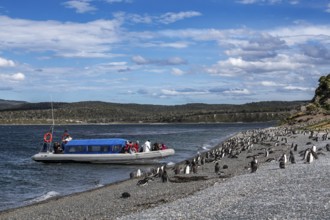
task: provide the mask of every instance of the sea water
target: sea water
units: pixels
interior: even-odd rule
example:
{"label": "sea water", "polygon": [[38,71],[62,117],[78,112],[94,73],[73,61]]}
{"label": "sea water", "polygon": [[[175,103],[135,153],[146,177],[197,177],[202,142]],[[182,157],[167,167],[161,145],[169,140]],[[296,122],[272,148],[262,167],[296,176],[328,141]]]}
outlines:
{"label": "sea water", "polygon": [[[46,164],[33,161],[30,157],[35,154],[41,149],[43,140],[43,135],[50,130],[50,126],[41,125],[37,126],[33,125],[28,126],[24,125],[6,125],[0,127],[0,211],[30,204],[44,200],[56,196],[61,196],[84,191],[129,178],[129,173],[139,168],[143,170],[151,167],[149,166],[94,164],[60,163]],[[200,152],[206,151],[238,132],[253,129],[263,128],[273,126],[275,122],[268,122],[266,123],[229,123],[207,124],[135,124],[103,125],[79,125],[55,126],[53,136],[53,141],[60,141],[62,135],[64,130],[68,130],[73,139],[96,138],[122,138],[134,141],[139,140],[141,145],[148,139],[153,143],[164,143],[169,147],[175,149],[175,155],[160,160],[161,163],[174,163],[179,162],[196,155]]]}

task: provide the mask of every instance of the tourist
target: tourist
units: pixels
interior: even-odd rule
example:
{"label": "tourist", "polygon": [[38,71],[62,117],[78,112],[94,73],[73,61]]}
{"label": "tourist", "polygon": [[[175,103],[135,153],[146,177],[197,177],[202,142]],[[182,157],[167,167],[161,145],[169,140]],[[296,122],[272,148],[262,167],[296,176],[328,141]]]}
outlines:
{"label": "tourist", "polygon": [[167,149],[167,147],[163,142],[161,145],[161,150],[163,150]]}
{"label": "tourist", "polygon": [[151,149],[151,144],[150,140],[148,140],[144,143],[143,147],[143,151],[145,152],[149,152]]}

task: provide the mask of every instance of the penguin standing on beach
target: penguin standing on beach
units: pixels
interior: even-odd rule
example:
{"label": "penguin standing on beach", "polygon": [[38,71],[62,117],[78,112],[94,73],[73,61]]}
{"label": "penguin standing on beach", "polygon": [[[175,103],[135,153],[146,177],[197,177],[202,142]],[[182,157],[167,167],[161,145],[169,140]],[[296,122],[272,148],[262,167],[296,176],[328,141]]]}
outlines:
{"label": "penguin standing on beach", "polygon": [[330,144],[326,144],[326,150],[329,151],[330,151]]}
{"label": "penguin standing on beach", "polygon": [[287,161],[287,159],[286,154],[283,154],[279,160],[279,166],[281,169],[285,169],[285,165]]}
{"label": "penguin standing on beach", "polygon": [[257,157],[253,157],[252,161],[250,162],[251,168],[251,173],[253,173],[257,171],[258,167],[258,162],[256,158]]}
{"label": "penguin standing on beach", "polygon": [[198,167],[196,162],[192,162],[192,172],[196,174],[197,173],[197,169]]}
{"label": "penguin standing on beach", "polygon": [[167,172],[168,171],[164,170],[161,177],[163,183],[167,182],[168,181],[168,177]]}
{"label": "penguin standing on beach", "polygon": [[142,175],[142,173],[140,169],[138,169],[136,173],[136,177],[141,177]]}
{"label": "penguin standing on beach", "polygon": [[307,160],[308,154],[310,153],[310,149],[309,148],[304,151],[303,160]]}
{"label": "penguin standing on beach", "polygon": [[184,174],[189,174],[190,172],[190,162],[188,161],[186,161],[186,165],[184,169]]}
{"label": "penguin standing on beach", "polygon": [[293,152],[291,151],[290,150],[289,161],[293,164],[297,163],[295,162],[295,158]]}
{"label": "penguin standing on beach", "polygon": [[298,144],[295,144],[294,147],[294,151],[297,151],[298,149]]}
{"label": "penguin standing on beach", "polygon": [[174,174],[176,175],[180,174],[180,166],[178,165],[177,164],[174,168]]}
{"label": "penguin standing on beach", "polygon": [[215,173],[218,174],[220,170],[220,166],[219,162],[216,162],[215,167]]}
{"label": "penguin standing on beach", "polygon": [[314,154],[312,152],[314,151],[310,150],[307,155],[306,162],[308,163],[312,163],[314,160]]}

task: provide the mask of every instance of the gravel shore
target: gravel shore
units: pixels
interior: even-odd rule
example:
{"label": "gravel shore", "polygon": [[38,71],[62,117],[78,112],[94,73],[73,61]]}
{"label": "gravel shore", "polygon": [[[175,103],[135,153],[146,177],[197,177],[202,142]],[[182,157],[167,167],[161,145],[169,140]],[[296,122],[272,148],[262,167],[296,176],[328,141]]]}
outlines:
{"label": "gravel shore", "polygon": [[[109,185],[90,191],[52,199],[37,204],[0,212],[0,219],[326,219],[330,214],[330,188],[329,184],[330,172],[330,155],[325,146],[330,143],[328,137],[322,139],[323,133],[313,133],[297,132],[284,127],[277,127],[240,133],[215,147],[208,155],[204,154],[188,161],[197,163],[195,173],[183,174],[186,161],[173,167],[166,167],[168,181],[164,182],[157,175],[149,178],[141,177]],[[311,163],[307,163],[302,158],[304,150],[316,145],[318,158]],[[291,150],[297,163],[286,162],[285,169],[279,168],[279,159],[285,153],[288,157]],[[258,168],[256,172],[251,173],[250,165],[253,155],[258,161]],[[215,173],[215,165],[218,161],[220,172]],[[144,180],[150,180],[145,184],[139,184]],[[180,170],[180,174],[175,174],[174,170]],[[293,150],[296,144],[298,149]]]}

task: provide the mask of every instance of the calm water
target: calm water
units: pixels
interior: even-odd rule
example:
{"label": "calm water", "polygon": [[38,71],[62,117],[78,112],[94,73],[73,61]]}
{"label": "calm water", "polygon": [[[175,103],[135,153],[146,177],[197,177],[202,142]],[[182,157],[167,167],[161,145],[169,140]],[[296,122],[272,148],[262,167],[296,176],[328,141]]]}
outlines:
{"label": "calm water", "polygon": [[[44,133],[48,131],[51,126],[0,126],[0,202],[0,211],[11,208],[29,204],[59,195],[66,195],[71,193],[83,191],[128,178],[131,171],[136,170],[137,166],[104,165],[96,164],[45,164],[36,162],[31,159],[31,156],[39,151],[41,147]],[[55,126],[53,141],[59,141],[64,130],[68,129],[72,137],[76,139],[87,138],[106,138],[119,137],[134,141],[138,140],[142,143],[149,139],[153,142],[162,142],[175,149],[176,154],[161,161],[165,163],[172,162],[178,162],[190,157],[196,155],[198,151],[202,152],[213,147],[230,136],[240,131],[251,129],[269,127],[275,125],[271,122],[267,123],[237,123],[233,124],[229,123],[221,124],[163,124],[141,125],[89,125]],[[145,170],[148,167],[140,167]]]}

